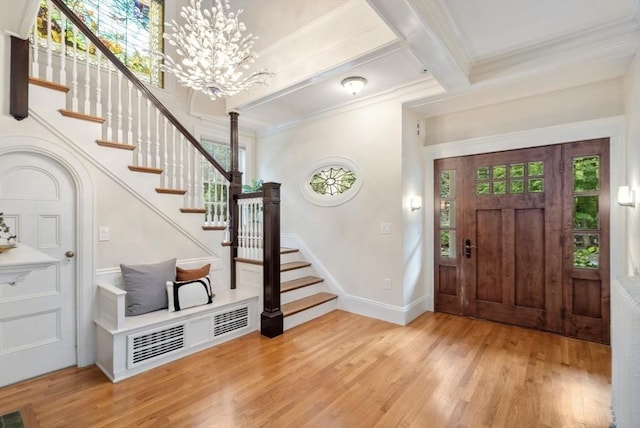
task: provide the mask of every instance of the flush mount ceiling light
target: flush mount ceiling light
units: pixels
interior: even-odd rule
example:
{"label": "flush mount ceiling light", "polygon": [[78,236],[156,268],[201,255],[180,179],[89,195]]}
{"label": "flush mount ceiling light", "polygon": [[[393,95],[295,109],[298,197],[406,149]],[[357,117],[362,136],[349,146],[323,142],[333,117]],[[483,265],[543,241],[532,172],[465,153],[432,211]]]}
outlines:
{"label": "flush mount ceiling light", "polygon": [[364,77],[356,76],[351,76],[353,77],[348,77],[342,80],[341,84],[347,91],[353,95],[357,95],[364,87],[368,81]]}
{"label": "flush mount ceiling light", "polygon": [[229,0],[215,0],[213,7],[202,11],[201,6],[202,0],[191,0],[189,5],[183,7],[179,15],[186,21],[182,27],[174,20],[166,25],[173,31],[162,35],[176,49],[176,53],[180,58],[176,60],[166,54],[162,54],[164,61],[161,70],[174,74],[180,83],[195,90],[205,93],[213,100],[223,97],[237,94],[257,84],[267,84],[265,80],[273,75],[267,69],[261,69],[245,76],[245,72],[258,56],[253,47],[257,37],[250,33],[243,35],[246,30],[244,23],[239,22],[240,10],[236,13],[230,11]]}

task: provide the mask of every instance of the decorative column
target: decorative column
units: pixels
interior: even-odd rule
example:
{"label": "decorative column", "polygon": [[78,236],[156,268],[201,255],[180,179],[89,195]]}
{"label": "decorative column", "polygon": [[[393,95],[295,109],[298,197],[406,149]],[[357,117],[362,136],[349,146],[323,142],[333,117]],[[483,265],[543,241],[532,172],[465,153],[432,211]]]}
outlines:
{"label": "decorative column", "polygon": [[283,334],[283,314],[280,307],[280,189],[281,183],[263,183],[263,233],[264,237],[263,280],[263,311],[261,315],[261,334],[270,338]]}

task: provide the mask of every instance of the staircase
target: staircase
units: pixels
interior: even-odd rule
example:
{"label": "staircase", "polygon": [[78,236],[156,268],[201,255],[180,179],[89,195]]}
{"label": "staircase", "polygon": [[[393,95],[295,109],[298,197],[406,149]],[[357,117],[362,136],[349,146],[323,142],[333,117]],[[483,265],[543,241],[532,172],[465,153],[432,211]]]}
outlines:
{"label": "staircase", "polygon": [[[280,288],[281,292],[281,308],[284,318],[284,330],[287,330],[337,309],[337,295],[330,292],[323,278],[317,276],[312,264],[304,260],[300,251],[295,248],[281,248],[281,266],[280,270],[281,278]],[[244,279],[261,275],[262,265],[259,261],[241,258],[236,258],[238,268],[239,288],[252,286]]]}
{"label": "staircase", "polygon": [[[52,17],[43,18],[45,31],[34,26],[31,47],[31,76],[29,80],[29,115],[50,132],[73,147],[90,163],[105,173],[181,232],[204,249],[217,253],[221,242],[227,243],[227,236],[203,237],[202,232],[225,230],[231,224],[232,255],[237,252],[235,274],[242,270],[238,265],[247,265],[262,270],[262,260],[277,264],[280,258],[281,299],[265,299],[264,312],[283,313],[285,330],[314,318],[336,308],[336,295],[329,293],[323,279],[316,276],[311,264],[303,260],[298,249],[285,248],[278,254],[279,240],[272,240],[273,235],[279,236],[279,183],[266,183],[263,191],[240,195],[241,174],[234,165],[234,171],[226,171],[182,124],[102,43],[67,7],[61,0],[50,0],[68,19],[52,25]],[[272,296],[278,292],[277,269],[267,267],[271,279],[262,283],[262,275],[253,275],[248,283],[259,295]],[[237,113],[231,112],[231,151],[236,160],[238,147]],[[65,36],[53,37],[54,28],[66,28],[73,21],[73,43]],[[84,45],[78,44],[78,30],[87,37]],[[231,275],[232,287],[242,288],[243,284]],[[26,78],[12,83],[26,90]]]}

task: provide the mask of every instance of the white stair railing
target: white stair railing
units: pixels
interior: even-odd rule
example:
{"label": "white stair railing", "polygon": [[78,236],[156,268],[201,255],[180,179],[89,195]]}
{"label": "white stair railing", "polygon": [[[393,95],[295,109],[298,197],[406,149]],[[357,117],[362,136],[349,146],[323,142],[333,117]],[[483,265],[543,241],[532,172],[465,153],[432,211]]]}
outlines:
{"label": "white stair railing", "polygon": [[102,134],[97,139],[132,147],[132,165],[143,168],[163,169],[159,184],[163,190],[186,191],[185,200],[186,208],[204,209],[203,227],[227,227],[229,217],[228,203],[229,189],[229,179],[204,156],[193,144],[193,136],[184,137],[186,130],[178,128],[154,102],[112,63],[110,59],[97,48],[63,12],[47,0],[46,7],[41,9],[31,35],[32,59],[31,71],[32,77],[71,87],[67,108],[74,112],[106,119],[103,125]]}
{"label": "white stair railing", "polygon": [[259,261],[263,260],[263,197],[256,197],[254,198],[246,198],[238,199],[239,218],[238,239],[238,257],[240,258]]}

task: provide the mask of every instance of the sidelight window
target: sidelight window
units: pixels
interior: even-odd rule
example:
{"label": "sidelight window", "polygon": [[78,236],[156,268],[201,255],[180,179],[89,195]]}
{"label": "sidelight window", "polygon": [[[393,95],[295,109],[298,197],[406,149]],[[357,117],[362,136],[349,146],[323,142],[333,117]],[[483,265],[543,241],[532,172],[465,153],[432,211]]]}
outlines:
{"label": "sidelight window", "polygon": [[456,228],[455,175],[455,170],[444,170],[439,173],[438,191],[440,199],[439,208],[440,213],[439,218],[440,257],[456,258]]}
{"label": "sidelight window", "polygon": [[599,156],[574,157],[572,162],[573,222],[573,264],[575,268],[595,269],[600,266],[600,226],[599,203],[600,175],[600,160]]}

